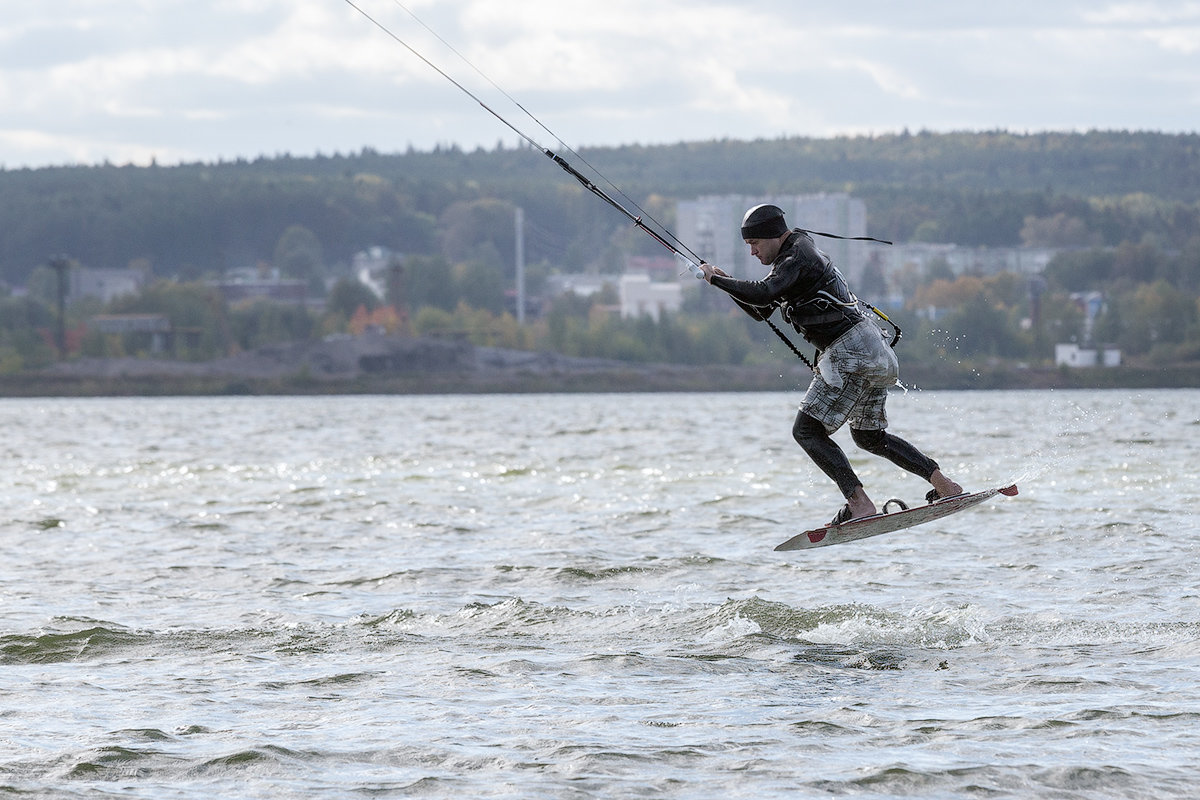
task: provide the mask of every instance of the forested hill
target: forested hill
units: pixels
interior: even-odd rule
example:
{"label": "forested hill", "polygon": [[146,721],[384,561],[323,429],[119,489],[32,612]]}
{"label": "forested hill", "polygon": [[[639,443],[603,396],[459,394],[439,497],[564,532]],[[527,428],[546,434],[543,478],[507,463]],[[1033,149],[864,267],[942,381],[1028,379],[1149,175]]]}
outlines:
{"label": "forested hill", "polygon": [[820,139],[796,138],[747,142],[727,141],[690,143],[659,147],[630,147],[596,152],[595,157],[623,182],[643,190],[687,194],[711,192],[777,190],[783,193],[817,191],[854,191],[859,188],[928,189],[969,192],[1048,192],[1079,196],[1114,196],[1145,192],[1172,201],[1196,202],[1200,195],[1200,135],[1113,132],[1017,134],[1002,132],[937,134],[924,132],[889,136]]}
{"label": "forested hill", "polygon": [[[533,230],[528,257],[578,269],[595,259],[629,223],[590,194],[542,154],[530,148],[467,152],[449,148],[430,152],[294,157],[164,167],[103,166],[0,170],[0,279],[18,285],[52,254],[64,253],[91,267],[122,267],[139,260],[160,274],[190,277],[269,260],[283,231],[296,224],[314,232],[331,265],[370,245],[383,245],[404,253],[440,253],[456,223],[479,221],[461,212],[471,202],[494,199],[498,208],[523,207]],[[870,234],[901,241],[917,239],[994,246],[1019,244],[1028,218],[1076,218],[1099,243],[1113,245],[1150,236],[1163,247],[1181,247],[1200,235],[1200,135],[1122,132],[1016,134],[1005,132],[932,134],[922,133],[866,137],[703,142],[558,151],[586,173],[588,164],[662,221],[670,223],[674,200],[715,193],[769,194],[847,191],[867,202]],[[646,237],[625,237],[629,247],[647,247]]]}

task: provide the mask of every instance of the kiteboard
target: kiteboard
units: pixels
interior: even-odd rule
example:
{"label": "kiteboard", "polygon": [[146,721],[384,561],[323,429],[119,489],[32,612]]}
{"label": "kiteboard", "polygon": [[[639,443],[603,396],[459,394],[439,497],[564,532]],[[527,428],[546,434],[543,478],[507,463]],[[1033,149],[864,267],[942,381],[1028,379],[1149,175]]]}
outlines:
{"label": "kiteboard", "polygon": [[831,523],[819,528],[800,533],[775,547],[775,551],[788,551],[841,544],[908,528],[939,519],[975,506],[996,495],[1014,496],[1018,494],[1018,487],[1014,484],[972,493],[966,493],[940,499],[925,505],[911,507],[889,513],[882,513],[855,519],[839,524]]}

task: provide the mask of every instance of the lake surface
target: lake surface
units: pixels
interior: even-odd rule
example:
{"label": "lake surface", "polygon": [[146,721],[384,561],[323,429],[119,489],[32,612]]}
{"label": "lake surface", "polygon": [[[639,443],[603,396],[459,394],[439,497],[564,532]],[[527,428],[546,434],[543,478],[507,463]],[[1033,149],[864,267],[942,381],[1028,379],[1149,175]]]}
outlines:
{"label": "lake surface", "polygon": [[[1200,390],[1126,392],[905,392],[889,399],[892,430],[922,447],[969,490],[1017,480],[1021,493],[912,530],[831,548],[776,554],[774,544],[831,518],[842,501],[789,437],[799,393],[159,399],[0,400],[0,794],[31,798],[630,797],[667,798],[919,797],[1194,798],[1200,789],[1200,523]],[[838,433],[873,498],[921,502],[926,484],[857,449]]]}

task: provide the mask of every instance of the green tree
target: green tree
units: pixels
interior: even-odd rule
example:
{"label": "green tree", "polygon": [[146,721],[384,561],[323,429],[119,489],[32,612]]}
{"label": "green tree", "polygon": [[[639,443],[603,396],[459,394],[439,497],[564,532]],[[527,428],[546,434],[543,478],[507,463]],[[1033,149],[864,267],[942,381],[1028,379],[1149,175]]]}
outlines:
{"label": "green tree", "polygon": [[271,301],[261,301],[229,309],[229,325],[236,342],[242,349],[249,350],[265,345],[306,340],[312,336],[316,327],[313,315],[304,307],[293,303],[283,303]]}
{"label": "green tree", "polygon": [[1174,285],[1183,290],[1194,292],[1200,289],[1200,235],[1189,239],[1177,258],[1173,280]]}
{"label": "green tree", "polygon": [[1134,282],[1152,282],[1161,275],[1164,270],[1166,262],[1165,256],[1159,248],[1149,243],[1122,242],[1114,253],[1111,278],[1115,280],[1124,278]]}
{"label": "green tree", "polygon": [[1043,351],[1036,354],[1042,358],[1051,358],[1054,344],[1068,342],[1085,343],[1085,314],[1078,304],[1067,294],[1062,292],[1050,292],[1041,297],[1041,322],[1042,328],[1039,346],[1047,348]]}
{"label": "green tree", "polygon": [[372,290],[356,279],[344,277],[337,280],[331,290],[326,305],[327,312],[333,314],[340,314],[347,320],[352,317],[359,307],[364,307],[369,313],[381,306],[381,300]]}
{"label": "green tree", "polygon": [[456,264],[452,272],[456,289],[455,295],[462,301],[475,308],[485,309],[497,314],[504,311],[506,283],[498,252],[492,243],[484,242],[475,248],[474,252],[464,261]]}
{"label": "green tree", "polygon": [[57,322],[57,315],[49,307],[30,296],[22,297],[6,297],[0,300],[0,374],[16,372],[22,369],[43,366],[53,362],[56,356],[56,349],[52,345],[52,334]]}
{"label": "green tree", "polygon": [[1020,237],[1023,244],[1030,247],[1047,247],[1058,248],[1092,246],[1100,244],[1100,236],[1088,230],[1086,223],[1081,219],[1061,212],[1048,217],[1027,216],[1020,232]]}
{"label": "green tree", "polygon": [[413,328],[415,333],[422,336],[445,336],[453,334],[456,330],[457,320],[455,315],[450,311],[432,306],[424,306],[418,311],[413,320]]}
{"label": "green tree", "polygon": [[1084,291],[1100,288],[1110,280],[1114,270],[1114,253],[1110,250],[1096,248],[1087,250],[1070,250],[1058,253],[1053,257],[1044,271],[1045,277],[1054,284],[1068,291]]}
{"label": "green tree", "polygon": [[447,311],[453,310],[458,301],[457,287],[452,275],[450,264],[442,256],[410,256],[404,260],[402,277],[403,293],[410,308],[416,310],[426,306],[431,306]]}
{"label": "green tree", "polygon": [[511,203],[492,198],[482,198],[452,204],[441,215],[439,235],[441,254],[452,262],[460,262],[475,258],[482,245],[490,245],[494,253],[515,253],[515,208]]}
{"label": "green tree", "polygon": [[969,357],[987,356],[1010,357],[1020,354],[1019,344],[1009,316],[1002,305],[991,301],[983,294],[978,294],[952,312],[942,321],[945,328],[958,334],[958,351]]}
{"label": "green tree", "polygon": [[280,237],[274,249],[273,264],[282,274],[307,281],[319,288],[323,289],[320,283],[325,271],[323,250],[320,241],[312,231],[302,225],[294,224],[287,227]]}
{"label": "green tree", "polygon": [[1121,295],[1116,300],[1123,325],[1118,336],[1118,342],[1123,350],[1131,354],[1145,354],[1157,347],[1182,343],[1196,324],[1197,310],[1195,297],[1176,291],[1168,282],[1160,280],[1153,283],[1139,285],[1133,291]]}
{"label": "green tree", "polygon": [[119,298],[110,305],[110,312],[117,314],[145,313],[162,314],[169,318],[175,337],[175,350],[181,357],[198,360],[212,358],[229,352],[234,343],[230,333],[223,300],[215,289],[204,284],[192,282],[187,283],[159,280],[146,287],[137,295]]}

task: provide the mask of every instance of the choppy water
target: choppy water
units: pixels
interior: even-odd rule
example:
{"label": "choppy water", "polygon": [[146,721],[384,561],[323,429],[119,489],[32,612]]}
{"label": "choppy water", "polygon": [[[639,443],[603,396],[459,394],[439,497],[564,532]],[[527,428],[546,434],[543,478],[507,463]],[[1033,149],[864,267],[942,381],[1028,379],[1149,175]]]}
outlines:
{"label": "choppy water", "polygon": [[[1022,492],[928,526],[844,546],[797,553],[771,551],[801,525],[826,521],[841,502],[789,438],[796,394],[37,400],[0,400],[0,794],[31,798],[628,797],[1194,797],[1200,790],[1200,591],[1196,577],[1200,391],[907,393],[890,401],[893,429],[926,449],[969,489],[1019,478]],[[919,500],[926,487],[884,462],[855,453],[854,460],[874,497]]]}

